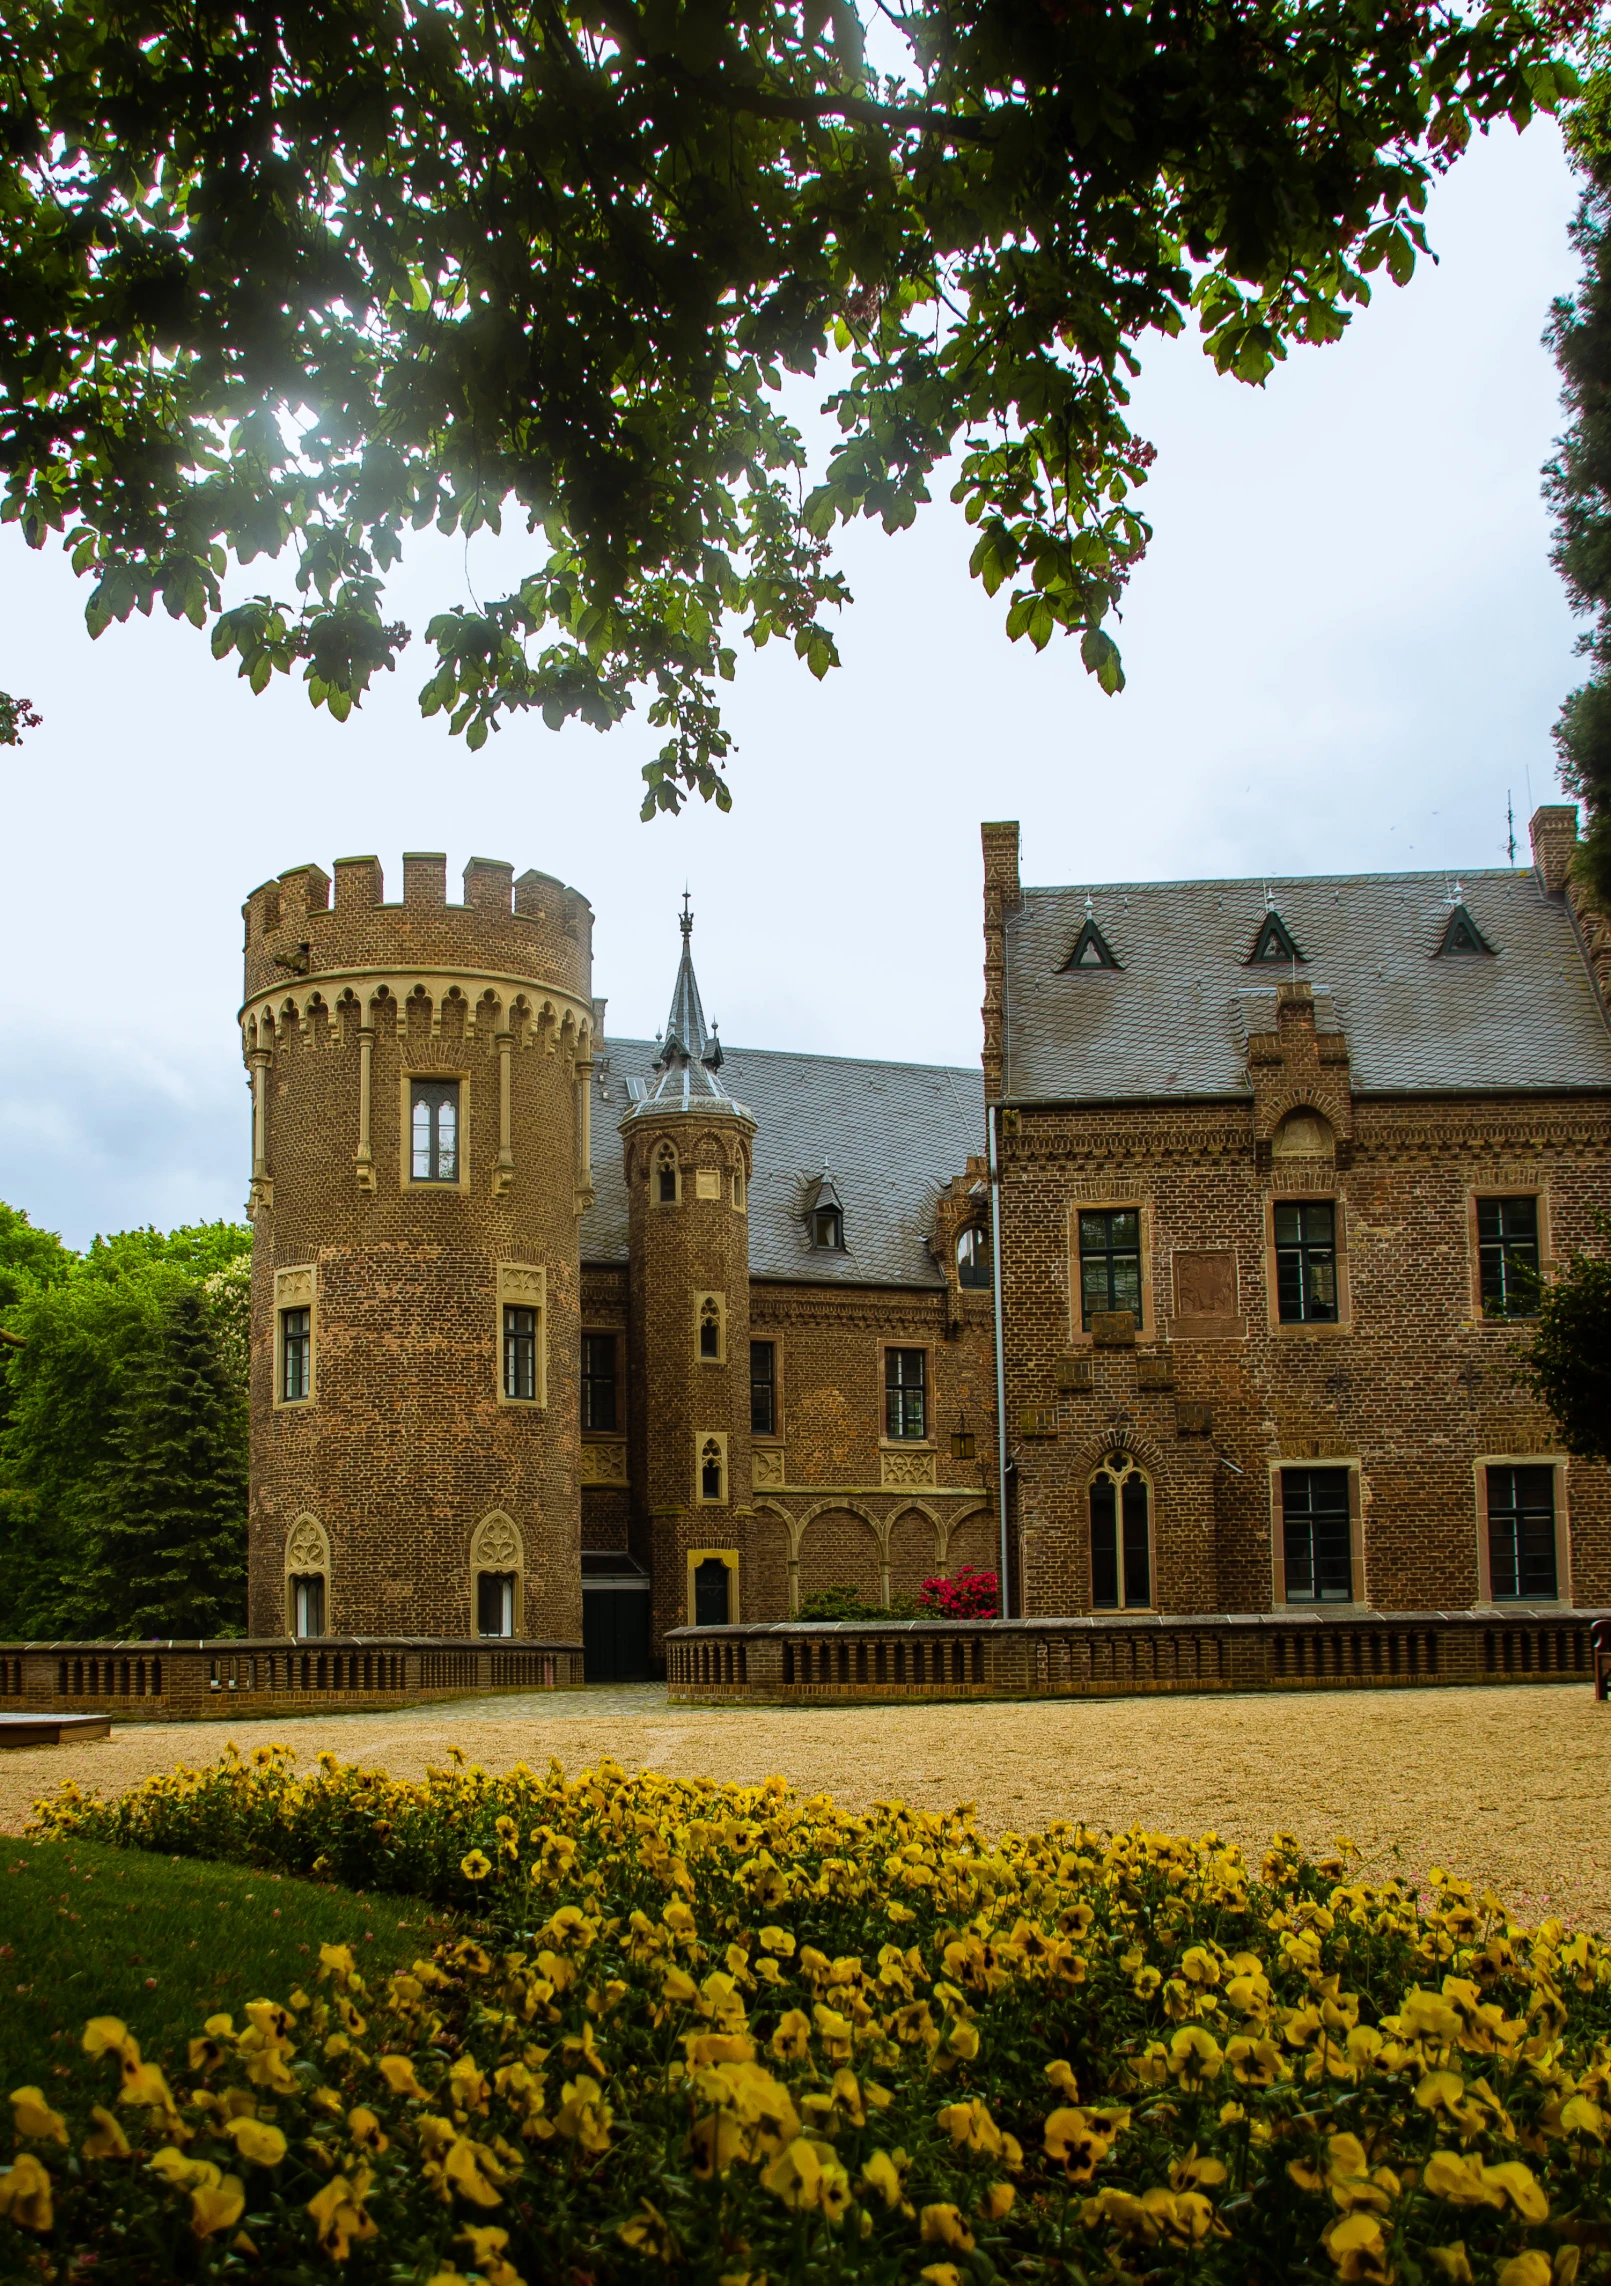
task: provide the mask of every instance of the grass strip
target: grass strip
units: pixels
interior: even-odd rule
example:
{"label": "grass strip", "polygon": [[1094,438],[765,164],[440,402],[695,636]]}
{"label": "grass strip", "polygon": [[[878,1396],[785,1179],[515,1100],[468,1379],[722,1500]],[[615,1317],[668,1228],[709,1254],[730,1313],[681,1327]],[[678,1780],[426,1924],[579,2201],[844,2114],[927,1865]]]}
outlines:
{"label": "grass strip", "polygon": [[366,1971],[381,1977],[429,1949],[455,1926],[452,1916],[405,1897],[363,1894],[248,1867],[150,1854],[72,1839],[0,1843],[0,2094],[22,2083],[48,2087],[74,2066],[85,2020],[107,2012],[125,2019],[151,2060],[183,2068],[186,2041],[210,2012],[259,1996],[280,1999],[317,1971],[320,1943],[348,1943]]}

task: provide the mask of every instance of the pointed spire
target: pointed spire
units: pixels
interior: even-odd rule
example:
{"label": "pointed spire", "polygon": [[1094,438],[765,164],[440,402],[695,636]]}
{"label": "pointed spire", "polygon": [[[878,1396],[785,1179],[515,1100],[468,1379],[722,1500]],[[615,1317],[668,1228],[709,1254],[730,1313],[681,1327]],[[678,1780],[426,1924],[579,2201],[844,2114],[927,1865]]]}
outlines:
{"label": "pointed spire", "polygon": [[666,1042],[676,1041],[679,1052],[693,1058],[703,1057],[707,1044],[708,1034],[691,956],[691,937],[693,922],[689,893],[685,887],[682,913],[679,918],[682,941],[681,955],[666,1030]]}

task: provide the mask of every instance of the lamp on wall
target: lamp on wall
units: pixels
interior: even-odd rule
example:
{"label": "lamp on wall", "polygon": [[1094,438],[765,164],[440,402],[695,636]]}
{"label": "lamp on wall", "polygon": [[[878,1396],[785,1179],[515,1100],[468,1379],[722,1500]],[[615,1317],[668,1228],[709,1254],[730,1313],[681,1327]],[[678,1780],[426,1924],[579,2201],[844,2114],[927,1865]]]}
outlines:
{"label": "lamp on wall", "polygon": [[951,1432],[950,1443],[951,1457],[957,1461],[972,1461],[976,1456],[976,1436],[967,1426],[965,1412],[959,1411],[958,1426]]}

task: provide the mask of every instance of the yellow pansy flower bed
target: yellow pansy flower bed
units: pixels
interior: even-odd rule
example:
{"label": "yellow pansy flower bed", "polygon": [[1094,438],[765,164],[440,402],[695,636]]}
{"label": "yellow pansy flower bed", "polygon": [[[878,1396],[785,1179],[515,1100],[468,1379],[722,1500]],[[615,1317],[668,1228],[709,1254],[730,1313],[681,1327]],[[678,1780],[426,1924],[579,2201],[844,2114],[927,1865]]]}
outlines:
{"label": "yellow pansy flower bed", "polygon": [[456,1763],[411,1783],[322,1760],[306,1778],[278,1751],[161,1779],[110,1805],[68,1790],[38,1808],[42,1831],[246,1860],[419,1893],[478,1912],[483,1929],[371,1987],[346,1948],[326,1945],[312,1990],[248,1999],[206,2021],[172,2078],[141,2056],[137,2026],[91,2018],[75,2078],[11,2093],[15,2153],[0,2174],[0,2276],[135,2282],[198,2278],[591,2286],[650,2280],[990,2286],[997,2279],[1107,2286],[1177,2277],[1216,2286],[1369,2280],[1413,2286],[1571,2286],[1611,2275],[1611,1961],[1594,1936],[1513,1922],[1498,1899],[1439,1872],[1426,1895],[1353,1877],[1348,1846],[1316,1865],[1280,1836],[1255,1870],[1217,1836],[1099,1835],[1077,1826],[987,1838],[964,1809],[943,1817],[892,1803],[855,1815],[822,1798],[597,1770],[491,1774]]}

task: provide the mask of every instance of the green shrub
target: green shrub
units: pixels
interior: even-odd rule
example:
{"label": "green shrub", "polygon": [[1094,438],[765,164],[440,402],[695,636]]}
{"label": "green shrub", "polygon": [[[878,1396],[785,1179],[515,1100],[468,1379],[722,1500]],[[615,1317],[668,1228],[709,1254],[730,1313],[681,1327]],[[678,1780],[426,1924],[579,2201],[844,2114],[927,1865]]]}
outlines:
{"label": "green shrub", "polygon": [[861,1587],[831,1585],[802,1596],[796,1616],[798,1620],[820,1622],[861,1621],[872,1622],[925,1616],[916,1598],[905,1594],[893,1595],[887,1604],[880,1605],[870,1601]]}
{"label": "green shrub", "polygon": [[46,1829],[175,1852],[220,1848],[286,1869],[340,1870],[476,1908],[496,1937],[448,1945],[379,1986],[341,1946],[326,1948],[322,1988],[253,1999],[199,2029],[178,2087],[140,2057],[137,2025],[91,2020],[81,2080],[15,2095],[19,2157],[0,2183],[0,2273],[61,2277],[61,2256],[93,2248],[95,2277],[142,2286],[193,2278],[391,2282],[622,2286],[671,2277],[734,2286],[793,2280],[864,2286],[1189,2280],[1193,2286],[1356,2280],[1417,2286],[1565,2286],[1606,2276],[1611,2206],[1611,1966],[1595,1938],[1511,1922],[1499,1902],[1439,1873],[1428,1896],[1348,1878],[1347,1852],[1313,1865],[1279,1836],[1256,1876],[1218,1837],[1097,1836],[1076,1825],[989,1840],[964,1809],[942,1817],[887,1803],[859,1816],[786,1791],[595,1772],[441,1770],[414,1784],[334,1764],[299,1779],[282,1753],[162,1780],[111,1806],[65,1791],[41,1812]]}

